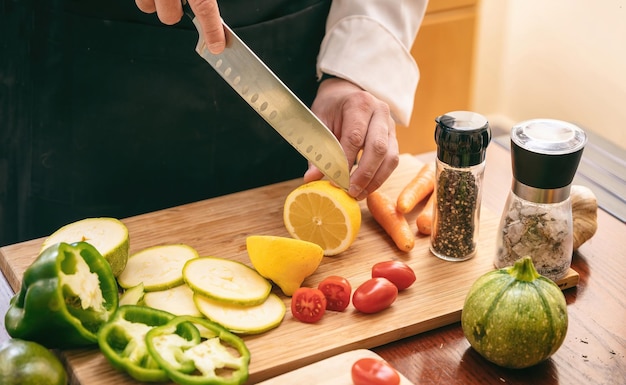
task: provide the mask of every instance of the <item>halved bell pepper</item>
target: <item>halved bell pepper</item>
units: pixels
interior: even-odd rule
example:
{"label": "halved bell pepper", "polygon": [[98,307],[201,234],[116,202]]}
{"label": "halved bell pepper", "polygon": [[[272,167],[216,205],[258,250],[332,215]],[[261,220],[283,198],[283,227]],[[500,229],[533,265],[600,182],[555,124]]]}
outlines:
{"label": "halved bell pepper", "polygon": [[[174,382],[183,385],[239,385],[244,383],[248,378],[249,371],[250,353],[242,339],[221,326],[207,319],[190,316],[179,316],[174,318],[165,325],[152,328],[146,335],[146,345],[153,358]],[[201,342],[192,341],[180,333],[181,325],[192,324],[199,328],[202,338]]]}
{"label": "halved bell pepper", "polygon": [[11,299],[9,308],[5,316],[5,327],[10,336],[37,342],[49,348],[71,348],[91,345],[97,343],[97,334],[101,326],[106,323],[118,307],[118,287],[109,263],[91,244],[84,242],[60,243],[52,245],[40,253],[36,260],[25,270],[20,291]]}
{"label": "halved bell pepper", "polygon": [[[166,324],[176,316],[166,311],[135,305],[124,305],[119,307],[112,319],[102,327],[98,335],[98,343],[101,351],[115,369],[127,373],[136,380],[144,382],[161,382],[169,380],[167,372],[161,368],[148,352],[145,340],[146,335],[152,328]],[[195,345],[200,342],[200,333],[192,324],[184,324],[178,329],[178,333]],[[192,371],[194,367],[188,366],[186,370]]]}

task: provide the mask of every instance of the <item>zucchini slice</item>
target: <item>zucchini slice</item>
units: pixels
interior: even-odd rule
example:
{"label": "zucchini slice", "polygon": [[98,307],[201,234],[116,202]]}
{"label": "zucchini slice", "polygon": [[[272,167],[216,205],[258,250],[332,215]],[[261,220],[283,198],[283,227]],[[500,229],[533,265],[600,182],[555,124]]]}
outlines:
{"label": "zucchini slice", "polygon": [[190,260],[198,258],[198,254],[196,250],[189,246],[184,244],[172,244],[151,247],[138,252],[130,256],[125,269],[118,277],[118,282],[121,287],[128,289],[142,283],[146,292],[165,290],[179,285],[184,283],[182,272],[183,266]]}
{"label": "zucchini slice", "polygon": [[147,292],[144,297],[144,304],[149,307],[165,311],[180,316],[185,315],[201,317],[202,316],[195,304],[193,298],[194,293],[186,283],[172,288],[160,291]]}
{"label": "zucchini slice", "polygon": [[145,293],[144,288],[142,283],[137,285],[126,290],[120,295],[119,302],[119,306],[128,305],[140,305],[143,301]]}
{"label": "zucchini slice", "polygon": [[254,306],[228,305],[205,297],[201,295],[195,294],[194,299],[196,306],[205,317],[219,324],[237,334],[259,334],[279,326],[285,315],[286,307],[283,301],[275,294],[271,293],[263,303]]}
{"label": "zucchini slice", "polygon": [[231,260],[213,257],[203,257],[190,260],[183,266],[183,276],[185,281],[194,292],[223,303],[248,306],[260,304],[266,300],[271,290],[271,283],[252,268],[240,262]]}

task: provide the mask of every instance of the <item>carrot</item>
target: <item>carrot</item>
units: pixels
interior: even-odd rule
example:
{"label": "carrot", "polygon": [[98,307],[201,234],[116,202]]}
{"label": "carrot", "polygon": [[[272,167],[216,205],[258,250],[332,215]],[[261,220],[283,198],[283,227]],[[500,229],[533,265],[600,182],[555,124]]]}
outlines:
{"label": "carrot", "polygon": [[432,223],[433,209],[435,198],[435,193],[431,193],[431,194],[421,211],[416,218],[416,222],[419,233],[426,235],[431,234],[432,227]]}
{"label": "carrot", "polygon": [[398,196],[397,203],[398,211],[405,214],[409,212],[420,202],[428,196],[433,191],[435,182],[435,162],[430,162],[423,165],[415,176],[404,188]]}
{"label": "carrot", "polygon": [[415,237],[404,215],[396,210],[396,205],[392,198],[379,190],[369,194],[366,200],[368,208],[373,217],[392,239],[398,248],[402,251],[408,252],[414,247]]}

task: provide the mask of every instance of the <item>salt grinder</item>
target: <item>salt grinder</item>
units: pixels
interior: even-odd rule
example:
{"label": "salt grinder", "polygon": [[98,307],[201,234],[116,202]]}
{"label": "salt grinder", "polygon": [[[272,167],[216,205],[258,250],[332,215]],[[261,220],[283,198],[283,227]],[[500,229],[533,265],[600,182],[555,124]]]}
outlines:
{"label": "salt grinder", "polygon": [[437,149],[435,196],[430,244],[430,250],[436,256],[447,261],[461,261],[471,258],[476,254],[482,189],[482,182],[485,166],[486,150],[491,138],[491,134],[487,119],[482,115],[468,111],[453,111],[436,118],[435,138]]}
{"label": "salt grinder", "polygon": [[537,271],[542,275],[555,281],[565,276],[570,268],[573,249],[573,229],[570,187],[580,161],[587,138],[585,132],[577,126],[567,122],[551,119],[533,119],[516,124],[511,131],[511,152],[513,179],[510,193],[503,211],[497,235],[497,247],[495,265],[498,268],[514,265],[515,261],[527,255],[531,257]]}

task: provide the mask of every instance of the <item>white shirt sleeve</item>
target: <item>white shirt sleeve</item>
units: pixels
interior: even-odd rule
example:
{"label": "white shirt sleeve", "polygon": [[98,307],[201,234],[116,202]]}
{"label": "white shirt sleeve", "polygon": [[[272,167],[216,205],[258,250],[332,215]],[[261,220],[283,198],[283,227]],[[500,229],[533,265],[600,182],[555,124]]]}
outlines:
{"label": "white shirt sleeve", "polygon": [[318,78],[324,73],[349,80],[389,104],[394,119],[400,124],[408,125],[413,108],[415,91],[419,80],[419,71],[410,51],[424,16],[428,0],[333,0],[328,17],[325,36],[322,42],[317,61],[317,74]]}

